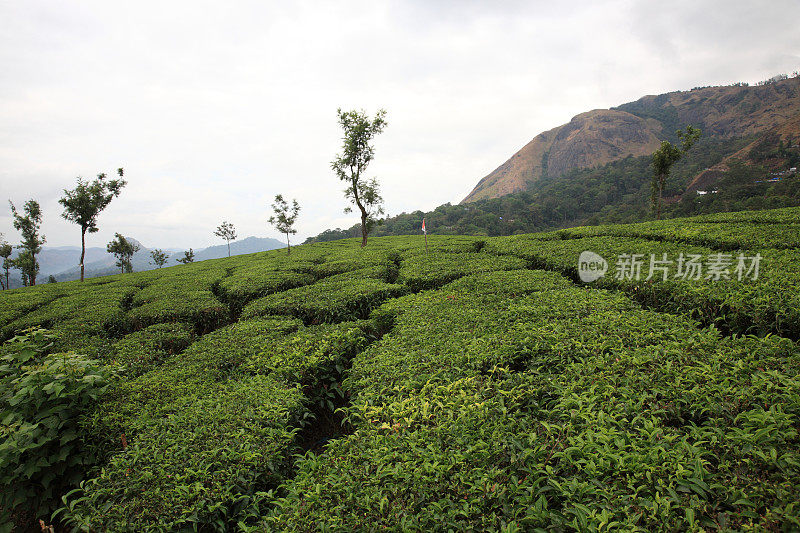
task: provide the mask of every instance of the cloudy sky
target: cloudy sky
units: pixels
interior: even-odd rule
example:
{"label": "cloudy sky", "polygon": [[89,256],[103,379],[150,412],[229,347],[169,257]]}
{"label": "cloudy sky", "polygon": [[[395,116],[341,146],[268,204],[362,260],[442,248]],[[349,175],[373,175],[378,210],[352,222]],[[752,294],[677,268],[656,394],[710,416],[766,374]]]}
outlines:
{"label": "cloudy sky", "polygon": [[[89,245],[104,246],[117,230],[152,247],[201,247],[218,243],[211,231],[225,218],[235,224],[240,235],[279,236],[268,225],[269,205],[276,192],[299,200],[302,207],[298,240],[332,227],[350,227],[358,217],[344,214],[343,186],[329,168],[341,142],[336,108],[387,109],[389,126],[375,141],[376,157],[368,174],[380,178],[389,215],[460,201],[478,181],[538,133],[563,123],[582,111],[618,105],[645,95],[739,81],[752,82],[800,69],[800,4],[796,0],[746,1],[638,1],[568,2],[441,0],[338,2],[73,1],[0,0],[0,202],[38,199],[44,210],[43,231],[50,245],[79,245],[79,229],[60,219],[59,195],[80,176],[88,178],[124,166],[129,185],[100,217],[100,233],[90,236]],[[19,241],[7,207],[0,206],[0,229],[9,241]]]}

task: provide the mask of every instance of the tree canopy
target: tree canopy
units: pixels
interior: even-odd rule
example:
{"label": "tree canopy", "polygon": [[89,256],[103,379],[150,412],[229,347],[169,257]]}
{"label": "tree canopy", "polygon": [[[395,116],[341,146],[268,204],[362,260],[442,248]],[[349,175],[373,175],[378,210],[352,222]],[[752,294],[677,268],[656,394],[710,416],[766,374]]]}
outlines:
{"label": "tree canopy", "polygon": [[80,259],[81,281],[84,281],[85,233],[94,233],[98,231],[97,222],[97,217],[110,203],[114,197],[119,196],[121,189],[128,183],[122,177],[124,173],[123,168],[118,168],[117,173],[120,178],[108,181],[106,174],[100,173],[93,182],[85,182],[81,177],[77,178],[77,185],[73,190],[64,189],[64,196],[59,199],[59,203],[64,206],[64,211],[61,216],[65,219],[79,225],[81,229],[81,255]]}
{"label": "tree canopy", "polygon": [[280,193],[275,198],[272,208],[275,214],[269,218],[269,222],[280,232],[285,234],[287,239],[287,254],[290,254],[290,248],[289,235],[298,233],[293,227],[299,214],[300,208],[299,204],[295,198],[290,206]]}
{"label": "tree canopy", "polygon": [[[371,143],[374,137],[382,132],[387,125],[386,118],[386,111],[381,108],[371,120],[364,111],[343,111],[340,107],[337,111],[339,124],[344,132],[342,150],[330,165],[339,179],[348,183],[344,196],[359,209],[361,221],[362,247],[366,246],[368,234],[376,222],[376,218],[384,213],[377,178],[368,179],[363,175],[374,157],[374,148]],[[351,212],[353,207],[347,207],[344,212]]]}

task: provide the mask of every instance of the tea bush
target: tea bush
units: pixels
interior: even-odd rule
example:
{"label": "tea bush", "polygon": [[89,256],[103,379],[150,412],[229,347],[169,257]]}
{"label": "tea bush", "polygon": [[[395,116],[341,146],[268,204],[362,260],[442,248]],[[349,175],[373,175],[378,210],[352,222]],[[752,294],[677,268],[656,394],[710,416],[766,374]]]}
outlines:
{"label": "tea bush", "polygon": [[286,388],[267,377],[255,376],[246,380],[233,382],[174,399],[173,413],[157,420],[137,435],[127,448],[113,455],[99,476],[83,483],[81,488],[68,495],[64,512],[68,523],[81,529],[111,531],[201,529],[225,532],[249,516],[258,516],[269,499],[267,491],[275,488],[287,469],[287,452],[296,431],[287,427],[290,421],[297,418],[302,408],[300,391],[296,388]]}
{"label": "tea bush", "polygon": [[435,288],[468,274],[498,270],[513,270],[522,269],[527,266],[525,261],[517,258],[478,253],[437,253],[431,254],[417,255],[404,260],[401,265],[397,282],[405,284],[414,292],[426,289]]}
{"label": "tea bush", "polygon": [[265,315],[287,315],[300,318],[306,323],[322,323],[363,318],[382,301],[398,296],[408,291],[403,285],[390,284],[370,276],[381,276],[382,272],[371,269],[362,269],[324,279],[312,285],[291,289],[256,300],[245,306],[241,316],[245,319]]}
{"label": "tea bush", "polygon": [[[1,420],[0,471],[21,488],[43,519],[61,497],[55,527],[90,531],[211,530],[492,530],[513,531],[798,530],[800,491],[800,303],[799,283],[796,209],[566,230],[501,238],[429,236],[426,250],[424,235],[373,238],[365,249],[352,239],[201,262],[179,267],[8,291],[0,294],[0,329],[5,339],[32,325],[50,326],[52,335],[29,363],[3,366],[14,385],[0,389],[4,408],[19,414]],[[759,280],[615,279],[614,261],[622,253],[710,255],[737,249],[762,256]],[[26,441],[23,421],[47,414],[24,402],[10,406],[8,391],[24,382],[31,387],[30,402],[63,400],[61,393],[82,390],[65,424],[76,436],[63,442],[48,432],[44,440]],[[606,277],[588,285],[578,281],[577,260],[583,250],[598,252],[610,262]],[[65,365],[98,376],[93,388],[68,381]],[[0,346],[3,362],[19,351],[13,342]]]}
{"label": "tea bush", "polygon": [[114,344],[112,353],[108,356],[111,363],[121,365],[126,376],[133,377],[141,375],[153,369],[165,361],[170,357],[181,352],[193,343],[195,338],[193,325],[185,323],[165,323],[156,324],[126,336]]}
{"label": "tea bush", "polygon": [[[798,527],[794,504],[800,492],[796,425],[800,399],[793,391],[800,378],[800,353],[794,343],[780,338],[723,338],[713,329],[700,329],[691,320],[643,310],[619,293],[560,285],[544,273],[537,291],[535,273],[522,282],[527,288],[501,292],[489,306],[483,292],[473,304],[467,291],[440,290],[411,295],[385,304],[379,311],[393,316],[394,329],[356,358],[346,388],[355,394],[350,415],[356,432],[333,443],[323,455],[308,455],[263,525],[268,530],[359,529],[403,527],[413,529],[595,529],[609,526],[625,530],[688,529],[701,526],[729,528]],[[493,273],[479,281],[465,278],[451,285],[488,283]]]}
{"label": "tea bush", "polygon": [[[658,273],[652,280],[647,280],[650,254],[660,259],[665,252],[673,261],[681,254],[699,254],[704,261],[719,252],[706,248],[677,243],[603,236],[583,238],[532,242],[527,239],[514,237],[498,239],[487,244],[487,250],[499,254],[510,254],[525,258],[537,267],[561,272],[577,280],[578,256],[586,250],[600,254],[609,264],[609,270],[604,278],[592,283],[592,286],[621,289],[644,304],[668,312],[685,313],[700,320],[737,333],[748,334],[778,334],[796,339],[800,337],[800,302],[795,288],[800,281],[800,273],[796,266],[800,260],[800,251],[768,249],[742,252],[749,257],[761,254],[759,278],[755,281],[745,276],[740,282],[733,274],[729,280],[685,280],[669,278],[664,282]],[[621,254],[641,254],[645,257],[640,279],[615,279],[615,263]]]}

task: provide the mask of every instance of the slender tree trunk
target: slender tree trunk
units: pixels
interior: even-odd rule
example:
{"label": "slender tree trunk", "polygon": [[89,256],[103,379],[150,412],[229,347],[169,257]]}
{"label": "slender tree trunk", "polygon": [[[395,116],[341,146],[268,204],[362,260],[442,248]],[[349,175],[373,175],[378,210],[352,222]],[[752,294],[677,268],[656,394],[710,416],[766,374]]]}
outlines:
{"label": "slender tree trunk", "polygon": [[362,241],[361,248],[365,247],[367,243],[367,217],[366,213],[362,207],[361,223],[362,235]]}
{"label": "slender tree trunk", "polygon": [[660,184],[659,185],[656,201],[656,220],[660,220],[661,216],[662,191]]}
{"label": "slender tree trunk", "polygon": [[289,234],[287,231],[286,235],[287,239],[287,255],[291,254],[290,253],[290,247]]}
{"label": "slender tree trunk", "polygon": [[230,248],[230,241],[227,241],[228,257],[231,257]]}
{"label": "slender tree trunk", "polygon": [[81,282],[85,281],[84,280],[84,272],[85,250],[85,236],[86,228],[82,228],[82,233],[81,237],[82,241],[82,245],[80,263],[80,268],[81,272],[80,277]]}

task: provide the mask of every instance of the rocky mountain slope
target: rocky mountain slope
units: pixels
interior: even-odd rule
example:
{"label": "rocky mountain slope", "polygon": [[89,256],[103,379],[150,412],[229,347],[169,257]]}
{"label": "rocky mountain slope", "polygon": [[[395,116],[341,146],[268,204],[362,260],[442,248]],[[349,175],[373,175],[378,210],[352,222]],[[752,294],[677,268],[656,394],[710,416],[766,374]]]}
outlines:
{"label": "rocky mountain slope", "polygon": [[[753,136],[750,149],[770,134],[789,139],[800,137],[800,78],[795,77],[756,86],[738,85],[700,88],[645,97],[612,109],[590,111],[576,116],[568,123],[539,134],[508,160],[482,179],[462,203],[534,189],[545,180],[562,176],[572,170],[599,166],[631,156],[647,155],[656,149],[662,140],[674,140],[675,131],[691,124],[700,127],[706,137],[736,139]],[[749,152],[746,147],[738,156],[745,159]],[[724,166],[714,170],[725,172],[724,161],[716,162]]]}

